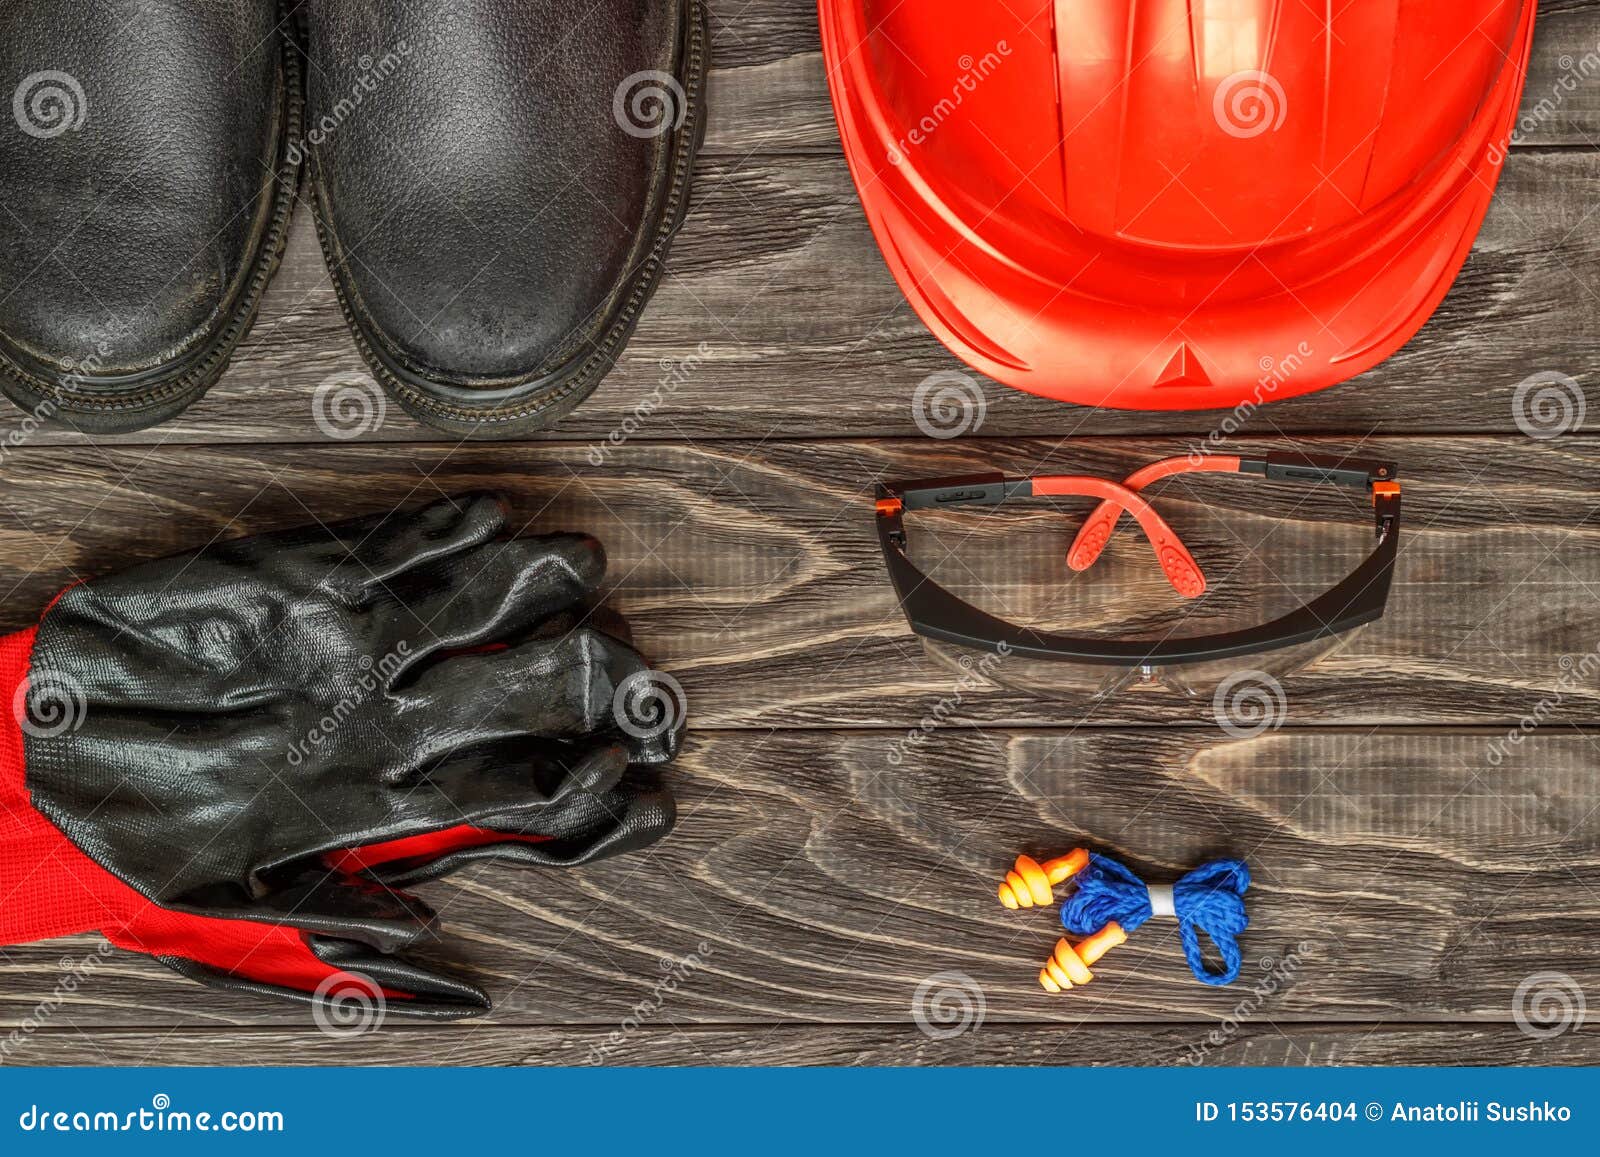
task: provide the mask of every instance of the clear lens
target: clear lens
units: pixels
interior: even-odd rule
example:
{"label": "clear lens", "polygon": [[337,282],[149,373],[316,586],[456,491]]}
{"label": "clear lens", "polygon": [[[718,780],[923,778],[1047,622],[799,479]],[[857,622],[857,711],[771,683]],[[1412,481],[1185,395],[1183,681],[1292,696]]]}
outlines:
{"label": "clear lens", "polygon": [[[1144,534],[1125,514],[1099,561],[1079,574],[1065,560],[1078,528],[1096,503],[1086,499],[1033,499],[994,508],[908,514],[906,547],[913,561],[938,584],[983,611],[1018,625],[1088,637],[1149,641],[1206,636],[1264,624],[1328,592],[1356,568],[1373,549],[1370,514],[1360,494],[1327,486],[1275,486],[1227,475],[1195,475],[1165,481],[1147,495],[1184,541],[1207,575],[1208,589],[1199,599],[1182,599],[1167,582]],[[1009,656],[978,657],[969,649],[923,640],[930,655],[963,671],[976,671],[989,681],[1043,695],[1097,696],[1120,692],[1208,696],[1242,672],[1277,678],[1305,667],[1348,643],[1349,634],[1232,659],[1189,664],[1119,667]]]}
{"label": "clear lens", "polygon": [[1190,696],[1212,697],[1220,686],[1238,682],[1241,677],[1248,675],[1279,679],[1307,669],[1347,646],[1363,629],[1359,628],[1339,635],[1326,637],[1311,642],[1227,660],[1169,666],[1161,670],[1161,677],[1174,690]]}
{"label": "clear lens", "polygon": [[1047,698],[1093,699],[1118,694],[1166,694],[1213,701],[1218,695],[1276,694],[1273,683],[1309,668],[1341,649],[1362,632],[1358,629],[1308,643],[1237,658],[1188,664],[1118,667],[982,653],[924,638],[923,647],[933,659],[963,674],[977,676],[990,683]]}

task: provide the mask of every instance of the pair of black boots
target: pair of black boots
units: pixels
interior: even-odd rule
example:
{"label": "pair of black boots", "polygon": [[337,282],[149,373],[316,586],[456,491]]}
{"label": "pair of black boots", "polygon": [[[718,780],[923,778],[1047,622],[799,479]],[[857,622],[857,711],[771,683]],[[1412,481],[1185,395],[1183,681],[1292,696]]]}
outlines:
{"label": "pair of black boots", "polygon": [[401,406],[427,424],[461,435],[511,436],[548,425],[578,405],[616,361],[659,277],[666,249],[686,210],[693,155],[703,134],[708,45],[704,0],[316,0],[33,0],[0,8],[0,86],[11,92],[12,125],[0,120],[0,389],[34,415],[96,434],[134,431],[173,417],[215,384],[251,323],[282,253],[303,166],[326,258],[348,322],[375,377]]}

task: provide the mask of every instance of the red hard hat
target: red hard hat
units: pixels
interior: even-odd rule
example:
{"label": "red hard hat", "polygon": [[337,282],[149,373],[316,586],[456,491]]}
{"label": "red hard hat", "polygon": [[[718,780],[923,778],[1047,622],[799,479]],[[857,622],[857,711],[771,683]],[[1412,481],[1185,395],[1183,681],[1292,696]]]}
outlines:
{"label": "red hard hat", "polygon": [[1377,365],[1415,334],[1449,289],[1485,216],[1519,107],[1537,0],[1366,0],[1328,5],[1282,0],[1021,0],[1020,4],[958,0],[819,0],[824,55],[844,147],[871,226],[895,278],[927,326],[968,365],[1006,384],[1062,401],[1129,409],[1208,409],[1306,394]]}

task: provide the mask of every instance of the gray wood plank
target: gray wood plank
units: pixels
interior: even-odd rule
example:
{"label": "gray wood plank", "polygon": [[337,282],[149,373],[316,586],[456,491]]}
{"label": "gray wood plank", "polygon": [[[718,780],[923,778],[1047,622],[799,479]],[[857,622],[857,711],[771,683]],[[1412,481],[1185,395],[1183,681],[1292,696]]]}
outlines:
{"label": "gray wood plank", "polygon": [[[1043,701],[961,683],[906,635],[881,577],[865,509],[874,478],[993,464],[1022,471],[1049,460],[1112,476],[1216,429],[1221,416],[1089,413],[983,383],[984,437],[957,443],[863,440],[918,437],[910,397],[928,373],[959,368],[915,320],[878,259],[838,153],[810,3],[760,0],[717,7],[713,115],[694,208],[663,288],[618,370],[573,418],[532,445],[463,448],[388,411],[348,441],[313,421],[319,385],[371,388],[340,319],[305,211],[255,332],[213,396],[162,430],[96,444],[0,414],[0,626],[17,627],[64,581],[212,537],[358,512],[476,484],[506,487],[534,525],[594,528],[611,544],[619,605],[687,691],[696,733],[674,776],[684,811],[679,833],[651,853],[560,879],[484,868],[424,890],[447,919],[434,955],[491,988],[501,1007],[490,1023],[443,1028],[396,1027],[341,1043],[314,1031],[305,1011],[198,990],[147,960],[98,954],[94,937],[0,950],[0,1059],[30,1063],[182,1062],[785,1063],[1181,1063],[1230,1017],[1245,1023],[1208,1052],[1209,1063],[1594,1063],[1593,1029],[1540,1040],[1515,1026],[1518,985],[1552,972],[1557,996],[1600,992],[1593,952],[1600,836],[1593,767],[1596,715],[1593,438],[1536,442],[1520,437],[1512,392],[1530,373],[1563,371],[1592,393],[1600,283],[1592,191],[1600,174],[1600,0],[1545,3],[1521,131],[1475,255],[1437,316],[1402,353],[1356,383],[1261,410],[1246,432],[1335,433],[1406,464],[1409,545],[1389,620],[1287,685],[1287,729],[1240,741],[1216,731],[1209,703]],[[1161,879],[1214,854],[1244,853],[1257,871],[1244,981],[1210,990],[1187,978],[1170,929],[1152,926],[1106,962],[1090,989],[1050,999],[1030,979],[1053,937],[1048,913],[1005,914],[991,888],[1015,851],[1047,853],[1083,840]],[[987,1005],[982,1029],[936,1042],[912,1024],[917,985],[951,970],[969,976]],[[1347,510],[1264,510],[1253,491],[1214,499],[1240,527],[1311,552]],[[1198,552],[1225,577],[1240,564],[1240,542],[1201,527]],[[1148,575],[1142,544],[1126,531],[1104,564],[1111,576]],[[1128,579],[1129,617],[1163,606],[1158,583]],[[1287,982],[1255,997],[1289,953],[1299,962]],[[297,448],[202,449],[197,443],[311,443]],[[615,431],[630,436],[596,468],[588,458]],[[933,740],[909,738],[924,718],[941,723]],[[1054,442],[1086,434],[1144,436],[1133,440]]]}
{"label": "gray wood plank", "polygon": [[[505,489],[528,530],[588,529],[609,546],[615,604],[631,618],[642,645],[683,683],[700,727],[916,726],[930,716],[961,724],[1112,726],[1156,721],[1215,727],[1213,696],[1128,693],[1097,701],[1087,688],[1050,697],[994,687],[929,657],[897,611],[872,528],[871,491],[878,478],[934,476],[990,468],[1023,475],[1048,468],[1120,478],[1140,465],[1185,449],[1184,441],[982,442],[839,442],[697,446],[630,442],[596,469],[576,445],[387,449],[382,447],[21,449],[0,466],[0,626],[23,627],[64,583],[223,537],[392,508],[478,487]],[[1600,440],[1570,437],[1551,442],[1478,438],[1338,440],[1296,444],[1389,457],[1401,462],[1407,497],[1401,563],[1387,618],[1285,680],[1284,720],[1295,725],[1480,724],[1507,731],[1529,717],[1547,723],[1600,723],[1600,635],[1593,624],[1600,573],[1597,478]],[[1330,586],[1368,550],[1371,518],[1353,497],[1213,477],[1169,484],[1158,499],[1212,575],[1212,593],[1190,605],[1166,588],[1141,536],[1125,526],[1096,570],[1074,577],[1061,562],[1074,522],[1042,505],[1030,520],[960,522],[985,534],[962,551],[1004,586],[995,609],[1055,600],[1095,633],[1151,638],[1261,622]],[[960,582],[968,572],[945,567],[939,577]]]}
{"label": "gray wood plank", "polygon": [[[1523,983],[1571,1001],[1600,992],[1600,792],[1593,777],[1596,737],[1540,731],[1502,768],[1485,767],[1481,732],[1282,731],[1246,741],[1200,732],[1103,733],[950,729],[898,767],[887,759],[900,734],[885,732],[697,733],[671,775],[682,811],[677,833],[643,854],[560,875],[479,866],[420,890],[444,915],[443,935],[429,957],[470,974],[496,997],[496,1023],[646,1027],[788,1023],[914,1025],[920,988],[925,1018],[982,1002],[986,1024],[1185,1022],[1515,1024]],[[1100,964],[1094,984],[1051,997],[1035,977],[1059,933],[1051,910],[1004,911],[993,890],[1016,854],[1056,855],[1080,844],[1109,852],[1152,881],[1170,880],[1215,855],[1242,855],[1254,871],[1241,980],[1230,988],[1205,987],[1187,973],[1173,924],[1156,920]],[[0,1025],[216,1028],[238,1023],[310,1026],[305,1009],[200,990],[155,963],[120,954],[97,959],[92,936],[0,952]],[[63,992],[64,976],[76,967],[83,978]]]}
{"label": "gray wood plank", "polygon": [[30,1065],[358,1065],[569,1066],[599,1063],[623,1066],[738,1066],[1073,1065],[1122,1066],[1201,1064],[1209,1066],[1532,1065],[1592,1065],[1600,1055],[1600,1035],[1590,1029],[1541,1040],[1511,1027],[1246,1025],[1213,1046],[1203,1026],[1139,1025],[1022,1026],[989,1024],[950,1039],[935,1039],[911,1027],[785,1025],[720,1028],[669,1026],[642,1029],[605,1053],[610,1035],[605,1029],[475,1026],[408,1030],[383,1028],[343,1041],[318,1033],[281,1030],[135,1030],[41,1031],[12,1059]]}
{"label": "gray wood plank", "polygon": [[[920,435],[912,403],[917,386],[934,372],[962,370],[910,311],[877,253],[841,159],[760,153],[704,161],[690,218],[676,243],[665,280],[617,369],[573,416],[540,438],[588,443],[640,425],[651,437],[701,441],[726,438]],[[1520,151],[1509,160],[1495,205],[1458,284],[1422,333],[1387,363],[1351,383],[1261,407],[1242,426],[1248,431],[1515,432],[1514,388],[1533,373],[1555,371],[1572,375],[1592,393],[1591,369],[1600,359],[1600,234],[1592,227],[1600,154],[1586,151]],[[455,442],[416,424],[381,398],[346,331],[311,226],[309,210],[302,203],[283,268],[266,296],[260,319],[220,384],[189,412],[160,428],[118,439],[131,443],[406,441]],[[1160,414],[1088,409],[1045,401],[973,376],[972,390],[985,401],[981,433],[989,435],[1204,434],[1220,426],[1232,412]],[[82,442],[79,435],[38,425],[13,407],[0,411],[0,445]],[[330,416],[331,396],[351,403]]]}

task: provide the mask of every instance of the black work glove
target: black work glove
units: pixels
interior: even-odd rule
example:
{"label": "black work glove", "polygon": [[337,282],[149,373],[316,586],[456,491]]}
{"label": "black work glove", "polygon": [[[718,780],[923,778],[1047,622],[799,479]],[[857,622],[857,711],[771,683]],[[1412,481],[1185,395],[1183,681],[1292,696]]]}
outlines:
{"label": "black work glove", "polygon": [[[169,914],[150,952],[211,983],[306,991],[304,961],[278,975],[183,947],[182,916],[248,921],[296,931],[313,956],[333,968],[375,975],[395,1010],[461,1016],[488,1006],[477,990],[385,956],[419,943],[434,919],[425,904],[392,888],[489,857],[542,865],[572,865],[648,845],[671,829],[673,806],[646,766],[671,759],[681,738],[682,714],[671,679],[653,672],[628,642],[593,625],[591,602],[606,566],[597,541],[574,533],[505,541],[502,505],[492,496],[476,495],[398,514],[223,543],[71,587],[46,612],[27,655],[27,699],[67,710],[72,725],[22,725],[26,791],[35,809],[94,864]],[[138,948],[138,913],[97,925],[118,943]]]}

